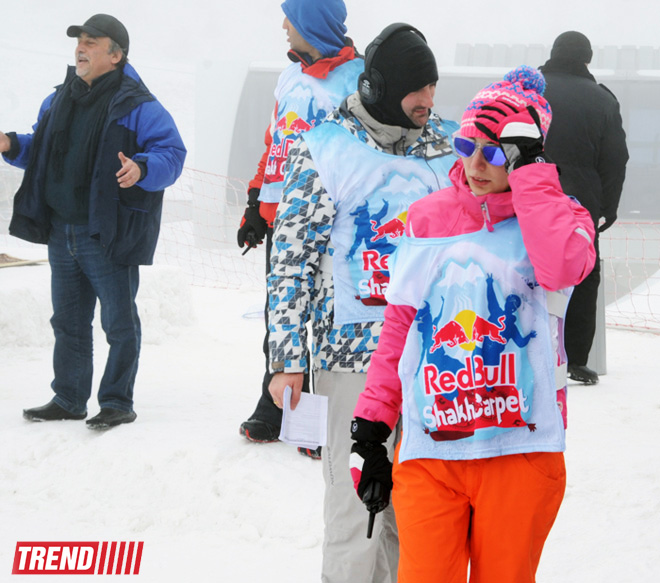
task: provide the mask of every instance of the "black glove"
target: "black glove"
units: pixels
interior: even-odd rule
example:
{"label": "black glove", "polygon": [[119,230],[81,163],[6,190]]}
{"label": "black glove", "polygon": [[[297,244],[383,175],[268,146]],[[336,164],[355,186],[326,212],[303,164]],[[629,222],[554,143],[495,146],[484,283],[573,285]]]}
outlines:
{"label": "black glove", "polygon": [[517,110],[510,104],[500,100],[495,100],[496,105],[487,105],[482,107],[480,113],[476,115],[475,127],[493,141],[499,144],[507,159],[505,167],[508,173],[526,164],[552,162],[544,152],[543,137],[540,120],[537,112],[531,105],[522,110]]}
{"label": "black glove", "polygon": [[249,249],[257,246],[262,243],[268,227],[267,221],[259,213],[260,203],[258,199],[260,190],[256,188],[251,188],[248,192],[248,204],[237,233],[237,241],[240,248],[247,244]]}
{"label": "black glove", "polygon": [[357,417],[351,422],[351,437],[356,441],[351,448],[350,469],[355,488],[360,498],[366,506],[368,511],[375,513],[382,511],[388,506],[393,485],[392,478],[392,464],[388,458],[387,450],[384,444],[391,432],[390,428],[383,422],[373,422]]}
{"label": "black glove", "polygon": [[617,215],[615,215],[611,217],[604,217],[605,220],[603,224],[598,227],[598,233],[601,233],[606,230],[614,224],[617,219]]}

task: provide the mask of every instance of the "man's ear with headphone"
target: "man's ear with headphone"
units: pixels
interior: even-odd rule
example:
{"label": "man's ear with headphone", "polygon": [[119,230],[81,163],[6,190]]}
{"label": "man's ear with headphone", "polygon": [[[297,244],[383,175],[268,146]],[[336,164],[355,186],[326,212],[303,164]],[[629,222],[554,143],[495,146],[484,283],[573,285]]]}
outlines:
{"label": "man's ear with headphone", "polygon": [[393,23],[385,28],[367,47],[365,51],[365,65],[364,72],[358,77],[358,91],[361,101],[366,104],[374,104],[379,102],[383,97],[385,93],[385,82],[384,78],[380,72],[372,66],[374,56],[379,46],[396,33],[404,30],[413,32],[422,38],[426,42],[424,35],[417,28],[405,23]]}

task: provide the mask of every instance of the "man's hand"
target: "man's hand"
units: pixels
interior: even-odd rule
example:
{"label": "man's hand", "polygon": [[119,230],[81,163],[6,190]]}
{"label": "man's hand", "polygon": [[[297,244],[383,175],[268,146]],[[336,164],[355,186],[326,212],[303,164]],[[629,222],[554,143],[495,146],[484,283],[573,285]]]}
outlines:
{"label": "man's hand", "polygon": [[269,387],[269,391],[276,406],[283,409],[283,396],[285,388],[288,384],[292,389],[291,400],[291,410],[295,409],[300,399],[303,385],[304,373],[275,373],[272,378]]}
{"label": "man's hand", "polygon": [[237,234],[237,242],[239,247],[242,248],[247,244],[246,252],[251,248],[253,248],[262,243],[267,231],[268,226],[267,222],[260,214],[260,203],[258,199],[261,190],[255,188],[251,188],[248,193],[248,203]]}
{"label": "man's hand", "polygon": [[11,147],[11,142],[8,136],[2,132],[0,130],[0,153],[4,153],[9,151]]}
{"label": "man's hand", "polygon": [[128,188],[134,186],[141,178],[142,173],[138,164],[131,159],[126,157],[122,152],[118,152],[118,156],[122,166],[120,170],[116,174],[120,188]]}

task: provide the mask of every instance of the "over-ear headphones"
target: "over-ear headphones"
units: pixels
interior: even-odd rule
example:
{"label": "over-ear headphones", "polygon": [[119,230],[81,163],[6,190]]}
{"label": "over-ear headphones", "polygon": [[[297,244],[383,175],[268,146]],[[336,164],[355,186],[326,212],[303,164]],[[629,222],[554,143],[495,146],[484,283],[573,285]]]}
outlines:
{"label": "over-ear headphones", "polygon": [[383,75],[376,69],[372,65],[375,53],[380,45],[384,43],[387,39],[400,31],[405,30],[413,32],[426,42],[424,35],[417,28],[405,23],[393,23],[385,28],[367,47],[365,51],[365,65],[364,72],[358,77],[358,91],[362,102],[366,104],[373,104],[379,102],[385,94],[385,81]]}

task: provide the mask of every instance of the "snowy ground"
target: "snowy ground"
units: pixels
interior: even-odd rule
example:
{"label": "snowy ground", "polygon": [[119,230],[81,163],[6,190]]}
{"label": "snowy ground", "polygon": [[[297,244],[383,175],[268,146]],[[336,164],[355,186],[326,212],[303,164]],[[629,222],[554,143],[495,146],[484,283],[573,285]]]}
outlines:
{"label": "snowy ground", "polygon": [[[274,583],[306,583],[319,580],[322,533],[321,503],[323,487],[320,464],[297,454],[296,449],[283,444],[253,445],[238,437],[238,425],[253,410],[261,375],[260,345],[263,323],[256,315],[262,302],[262,293],[190,287],[177,267],[143,267],[140,300],[145,339],[136,389],[137,422],[103,433],[89,432],[82,422],[29,423],[21,418],[21,409],[46,403],[50,399],[51,359],[47,265],[0,269],[0,368],[3,380],[0,395],[0,511],[3,526],[0,538],[0,581],[9,581],[16,541],[135,540],[145,544],[139,580],[152,583],[191,581],[203,583],[264,580]],[[564,504],[546,547],[538,578],[539,583],[631,583],[660,581],[660,395],[658,391],[660,336],[608,329],[608,373],[596,387],[569,387],[568,486]],[[105,355],[103,338],[97,337],[97,371],[101,370]],[[92,398],[90,415],[99,409]]]}

